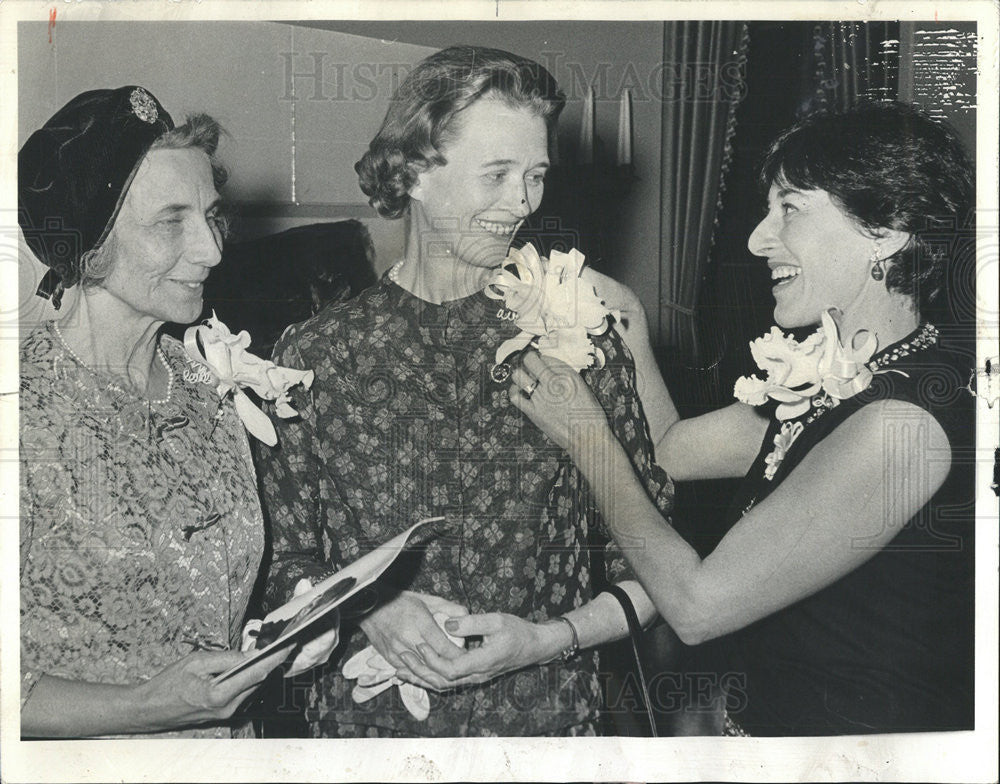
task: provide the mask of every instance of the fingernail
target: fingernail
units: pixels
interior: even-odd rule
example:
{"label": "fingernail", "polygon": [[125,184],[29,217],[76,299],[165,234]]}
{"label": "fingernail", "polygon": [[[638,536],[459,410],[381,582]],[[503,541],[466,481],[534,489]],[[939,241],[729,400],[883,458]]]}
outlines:
{"label": "fingernail", "polygon": [[447,631],[452,632],[458,630],[458,623],[455,619],[450,619],[445,622],[444,626]]}

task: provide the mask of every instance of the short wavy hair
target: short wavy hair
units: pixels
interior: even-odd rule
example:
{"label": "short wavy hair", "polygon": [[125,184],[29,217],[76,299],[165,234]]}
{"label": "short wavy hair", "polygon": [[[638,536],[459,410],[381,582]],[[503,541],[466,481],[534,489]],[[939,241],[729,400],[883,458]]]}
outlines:
{"label": "short wavy hair", "polygon": [[874,235],[887,228],[911,234],[909,243],[887,260],[886,288],[911,297],[918,308],[925,309],[940,293],[949,254],[934,238],[969,226],[974,217],[974,166],[953,129],[911,105],[895,102],[865,104],[847,112],[809,116],[779,136],[767,152],[760,173],[760,185],[765,191],[773,183],[786,184],[798,189],[827,191],[844,212]]}
{"label": "short wavy hair", "polygon": [[545,121],[550,149],[555,143],[556,125],[566,99],[552,75],[537,62],[501,50],[472,46],[452,46],[421,60],[400,85],[392,99],[382,126],[355,167],[361,188],[380,215],[390,219],[402,217],[409,209],[409,192],[421,172],[447,163],[442,148],[457,130],[461,112],[483,97],[495,97],[514,107],[526,108]]}
{"label": "short wavy hair", "polygon": [[[217,155],[220,138],[226,131],[213,117],[200,113],[187,116],[185,123],[165,132],[150,145],[149,151],[160,149],[201,149],[208,157],[211,165],[214,187],[219,191],[228,179],[228,171]],[[81,259],[81,286],[96,286],[106,278],[111,271],[114,255],[114,234],[112,230],[101,245],[85,253]],[[228,225],[224,217],[220,219],[220,227],[225,236],[228,232]]]}

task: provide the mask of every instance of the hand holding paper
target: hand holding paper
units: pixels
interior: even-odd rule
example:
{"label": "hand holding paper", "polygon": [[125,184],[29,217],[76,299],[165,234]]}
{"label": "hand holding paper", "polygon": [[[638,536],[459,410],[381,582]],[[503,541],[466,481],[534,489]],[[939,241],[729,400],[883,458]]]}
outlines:
{"label": "hand holding paper", "polygon": [[[439,517],[421,521],[321,582],[314,587],[307,587],[301,583],[296,586],[296,593],[290,601],[268,614],[259,625],[248,626],[244,631],[244,645],[247,637],[255,638],[255,653],[216,677],[213,683],[221,683],[266,655],[275,648],[293,642],[310,641],[316,644],[303,646],[301,666],[306,668],[323,660],[336,645],[336,628],[323,627],[323,633],[311,641],[308,631],[321,621],[326,622],[342,603],[376,580],[411,542],[414,532],[426,524],[444,519]],[[298,656],[290,674],[301,671]]]}

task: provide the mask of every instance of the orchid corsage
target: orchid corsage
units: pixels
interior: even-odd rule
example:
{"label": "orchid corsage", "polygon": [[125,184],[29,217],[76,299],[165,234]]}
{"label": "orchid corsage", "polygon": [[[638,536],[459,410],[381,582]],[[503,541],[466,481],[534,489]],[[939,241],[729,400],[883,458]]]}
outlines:
{"label": "orchid corsage", "polygon": [[784,424],[774,438],[774,450],[765,457],[765,478],[772,480],[790,447],[803,431],[804,424],[796,420],[814,407],[831,408],[865,390],[871,383],[875,372],[867,364],[877,349],[877,337],[869,331],[858,331],[846,347],[841,340],[837,325],[829,312],[823,312],[819,329],[800,342],[773,326],[769,333],[749,343],[751,355],[764,374],[763,380],[755,375],[738,379],[734,387],[734,395],[739,401],[757,407],[771,399],[779,402],[774,415]]}
{"label": "orchid corsage", "polygon": [[217,318],[213,310],[212,316],[200,325],[188,328],[185,333],[184,344],[188,357],[206,371],[206,381],[213,384],[221,398],[232,396],[237,413],[247,430],[261,441],[270,446],[277,445],[277,436],[270,418],[253,403],[242,388],[252,389],[261,399],[274,401],[276,414],[284,419],[296,416],[297,412],[289,403],[289,389],[300,383],[306,390],[311,386],[314,375],[312,370],[304,371],[283,367],[247,352],[251,339],[246,330],[233,335],[227,326]]}
{"label": "orchid corsage", "polygon": [[580,277],[586,257],[575,248],[565,253],[554,249],[548,259],[539,256],[534,247],[529,244],[519,249],[511,249],[505,261],[495,272],[485,290],[486,296],[503,302],[508,316],[521,331],[501,344],[496,352],[494,369],[501,367],[507,358],[532,344],[543,355],[559,359],[579,371],[591,367],[603,367],[604,353],[592,343],[591,336],[602,334],[610,326],[609,317],[619,318],[619,314],[610,310],[594,289]]}

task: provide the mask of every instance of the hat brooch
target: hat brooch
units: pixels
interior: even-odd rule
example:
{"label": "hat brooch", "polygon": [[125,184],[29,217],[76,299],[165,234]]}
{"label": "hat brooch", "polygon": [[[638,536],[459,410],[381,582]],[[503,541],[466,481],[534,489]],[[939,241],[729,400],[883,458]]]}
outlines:
{"label": "hat brooch", "polygon": [[130,95],[130,103],[134,114],[141,120],[150,124],[154,123],[158,118],[158,111],[154,99],[142,87],[136,87]]}

